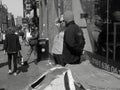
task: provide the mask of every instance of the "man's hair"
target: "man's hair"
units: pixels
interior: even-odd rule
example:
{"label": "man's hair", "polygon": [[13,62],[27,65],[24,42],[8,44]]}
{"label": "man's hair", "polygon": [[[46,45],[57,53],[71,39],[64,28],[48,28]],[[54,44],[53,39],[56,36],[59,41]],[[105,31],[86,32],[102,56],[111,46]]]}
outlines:
{"label": "man's hair", "polygon": [[63,15],[64,20],[68,22],[75,20],[74,19],[74,17],[73,12],[68,10],[69,11],[65,11]]}
{"label": "man's hair", "polygon": [[15,28],[13,27],[9,27],[8,30],[8,34],[14,34],[15,32]]}

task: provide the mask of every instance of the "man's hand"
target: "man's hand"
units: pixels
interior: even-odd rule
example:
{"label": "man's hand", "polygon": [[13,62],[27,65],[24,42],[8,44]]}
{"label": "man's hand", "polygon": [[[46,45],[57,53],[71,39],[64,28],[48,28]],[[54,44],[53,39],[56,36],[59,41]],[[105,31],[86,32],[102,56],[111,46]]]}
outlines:
{"label": "man's hand", "polygon": [[6,54],[6,51],[4,49],[4,54]]}

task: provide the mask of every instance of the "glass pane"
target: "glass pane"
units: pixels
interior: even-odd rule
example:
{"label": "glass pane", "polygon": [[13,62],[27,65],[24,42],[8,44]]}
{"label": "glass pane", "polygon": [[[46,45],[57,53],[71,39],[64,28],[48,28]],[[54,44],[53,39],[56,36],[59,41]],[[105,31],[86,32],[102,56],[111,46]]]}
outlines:
{"label": "glass pane", "polygon": [[[96,41],[96,46],[97,48],[96,53],[106,57],[110,60],[110,59],[115,61],[116,62],[118,61],[119,63],[120,55],[120,7],[119,3],[120,5],[120,0],[96,0],[95,3],[94,7],[95,9],[95,21],[94,23],[98,30],[99,28],[99,31],[94,31],[94,33],[98,33],[99,34],[94,34],[92,35],[98,35],[98,37]],[[96,36],[92,36],[94,37]]]}
{"label": "glass pane", "polygon": [[108,63],[110,61],[120,62],[120,0],[81,0],[81,1],[83,8],[84,12],[88,14],[88,17],[86,19],[88,24],[88,28],[89,32],[91,32],[92,37],[90,35],[90,39],[91,37],[93,41],[94,44],[93,44],[95,48],[94,52],[97,54],[106,58],[106,62]]}

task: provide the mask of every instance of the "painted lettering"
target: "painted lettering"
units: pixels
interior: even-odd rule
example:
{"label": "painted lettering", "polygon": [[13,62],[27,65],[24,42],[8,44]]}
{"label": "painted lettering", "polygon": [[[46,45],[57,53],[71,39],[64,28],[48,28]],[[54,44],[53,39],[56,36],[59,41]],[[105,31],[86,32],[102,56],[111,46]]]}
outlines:
{"label": "painted lettering", "polygon": [[118,74],[120,74],[120,70],[118,70]]}
{"label": "painted lettering", "polygon": [[107,63],[106,70],[110,72],[110,65],[108,64]]}
{"label": "painted lettering", "polygon": [[118,74],[117,68],[116,68],[112,66],[111,67],[111,72],[113,73],[117,73]]}
{"label": "painted lettering", "polygon": [[101,68],[109,72],[116,73],[116,74],[120,74],[120,70],[119,70],[113,66],[111,66],[108,64],[99,60],[95,58],[92,58],[91,63],[99,67],[100,68]]}

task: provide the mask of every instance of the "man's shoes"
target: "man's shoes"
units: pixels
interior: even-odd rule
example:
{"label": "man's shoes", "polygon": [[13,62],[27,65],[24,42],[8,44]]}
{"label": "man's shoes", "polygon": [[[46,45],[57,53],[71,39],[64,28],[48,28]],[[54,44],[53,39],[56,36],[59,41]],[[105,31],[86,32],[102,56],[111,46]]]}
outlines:
{"label": "man's shoes", "polygon": [[38,63],[37,58],[36,60],[35,58],[34,62],[37,66]]}
{"label": "man's shoes", "polygon": [[17,76],[17,73],[15,72],[12,74],[15,76]]}
{"label": "man's shoes", "polygon": [[24,61],[23,67],[24,66],[28,66],[29,65],[27,61]]}
{"label": "man's shoes", "polygon": [[12,70],[10,70],[9,69],[8,74],[12,74]]}
{"label": "man's shoes", "polygon": [[14,74],[12,75],[16,76],[17,74],[17,72],[14,72],[13,74],[12,70],[9,70],[8,73],[10,75]]}

